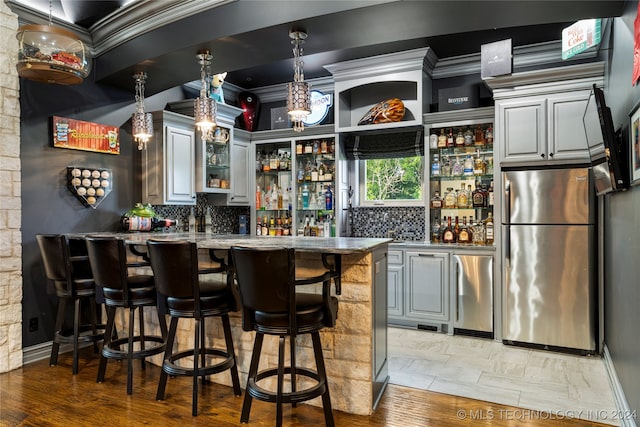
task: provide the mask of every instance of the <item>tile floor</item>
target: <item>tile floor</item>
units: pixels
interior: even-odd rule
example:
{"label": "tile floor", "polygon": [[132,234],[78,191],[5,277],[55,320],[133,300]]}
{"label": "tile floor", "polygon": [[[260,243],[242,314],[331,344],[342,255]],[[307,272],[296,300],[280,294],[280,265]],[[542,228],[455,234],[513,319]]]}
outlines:
{"label": "tile floor", "polygon": [[433,332],[389,327],[389,365],[390,383],[534,410],[545,411],[552,415],[567,416],[615,425],[620,425],[619,421],[613,419],[616,409],[607,372],[601,358],[597,356],[585,357],[509,346],[493,340],[460,336],[454,336]]}

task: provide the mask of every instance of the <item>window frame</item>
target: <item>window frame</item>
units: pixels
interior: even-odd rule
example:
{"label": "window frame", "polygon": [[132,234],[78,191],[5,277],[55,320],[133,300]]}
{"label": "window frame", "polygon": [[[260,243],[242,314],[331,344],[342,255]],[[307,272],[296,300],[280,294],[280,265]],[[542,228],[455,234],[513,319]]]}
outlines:
{"label": "window frame", "polygon": [[422,172],[421,193],[421,198],[413,200],[406,199],[398,200],[366,200],[366,179],[365,175],[366,171],[366,160],[355,160],[356,174],[358,181],[358,205],[361,207],[421,207],[426,206],[426,174],[426,165],[425,167],[426,156],[422,154]]}

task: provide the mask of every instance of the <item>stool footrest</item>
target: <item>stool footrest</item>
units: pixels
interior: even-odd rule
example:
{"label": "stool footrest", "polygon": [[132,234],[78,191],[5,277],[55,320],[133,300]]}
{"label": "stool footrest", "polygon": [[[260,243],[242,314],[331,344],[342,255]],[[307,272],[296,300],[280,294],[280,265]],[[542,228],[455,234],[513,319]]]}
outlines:
{"label": "stool footrest", "polygon": [[[164,352],[166,344],[164,338],[156,336],[143,335],[145,336],[133,336],[133,342],[156,343],[158,344],[142,350],[132,351],[132,359],[141,359]],[[118,349],[122,346],[128,344],[128,339],[124,337],[112,341],[106,345],[103,346],[102,355],[107,358],[116,359],[128,359],[128,351]]]}
{"label": "stool footrest", "polygon": [[[235,365],[235,360],[233,356],[222,350],[210,348],[200,349],[200,352],[197,357],[201,357],[202,353],[206,355],[212,355],[222,357],[225,359],[214,365],[203,367],[198,367],[197,376],[206,376],[222,372],[229,369]],[[188,357],[193,357],[195,352],[191,349],[172,354],[170,360],[165,359],[163,362],[162,369],[168,374],[172,376],[185,375],[190,376],[194,376],[194,369],[178,365],[173,362]]]}
{"label": "stool footrest", "polygon": [[[93,342],[103,340],[105,325],[97,325],[95,326],[97,333],[95,334],[92,333],[94,327],[90,324],[84,324],[79,327],[78,343]],[[56,332],[54,336],[54,341],[60,343],[74,343],[73,329],[69,328],[61,331]],[[91,335],[86,333],[91,332]]]}
{"label": "stool footrest", "polygon": [[[309,369],[296,367],[296,376],[304,376],[313,379],[319,383],[311,387],[293,392],[282,392],[282,403],[297,403],[307,401],[322,395],[326,391],[327,383],[321,380],[317,372]],[[255,380],[249,379],[246,392],[250,394],[253,398],[263,401],[275,403],[277,398],[276,393],[259,386],[257,382],[263,379],[279,375],[277,368],[261,371],[257,374]],[[284,375],[291,374],[291,367],[284,367]]]}

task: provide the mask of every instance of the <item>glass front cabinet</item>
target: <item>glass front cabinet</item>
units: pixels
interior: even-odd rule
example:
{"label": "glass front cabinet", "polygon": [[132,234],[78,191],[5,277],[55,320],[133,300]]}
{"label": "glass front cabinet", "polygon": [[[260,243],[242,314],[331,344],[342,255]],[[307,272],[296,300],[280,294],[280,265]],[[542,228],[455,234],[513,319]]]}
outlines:
{"label": "glass front cabinet", "polygon": [[300,236],[329,237],[336,236],[335,208],[334,197],[336,173],[335,161],[336,139],[334,134],[307,135],[302,137],[256,140],[254,147],[255,181],[254,189],[255,196],[251,206],[256,215],[252,215],[253,234],[260,236]]}
{"label": "glass front cabinet", "polygon": [[[429,161],[428,165],[429,199],[427,219],[429,230],[429,240],[434,243],[483,246],[494,246],[494,162],[493,139],[493,114],[486,117],[476,112],[477,118],[463,119],[447,122],[433,123],[427,126],[425,136]],[[447,113],[434,113],[442,116]]]}

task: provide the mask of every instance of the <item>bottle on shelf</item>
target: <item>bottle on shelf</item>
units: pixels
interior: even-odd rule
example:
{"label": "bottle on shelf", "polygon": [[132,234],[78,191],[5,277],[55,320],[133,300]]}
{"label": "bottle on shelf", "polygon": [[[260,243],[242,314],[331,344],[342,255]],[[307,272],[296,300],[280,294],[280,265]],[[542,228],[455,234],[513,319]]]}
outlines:
{"label": "bottle on shelf", "polygon": [[435,190],[437,191],[434,191],[434,194],[430,201],[430,208],[433,209],[441,209],[443,206],[443,201],[440,195],[439,191]]}
{"label": "bottle on shelf", "polygon": [[262,230],[261,235],[266,236],[270,235],[269,234],[269,232],[268,219],[266,213],[263,217],[262,224]]}
{"label": "bottle on shelf", "polygon": [[194,206],[190,208],[190,213],[188,219],[188,230],[190,233],[196,231],[196,219],[194,210]]}
{"label": "bottle on shelf", "polygon": [[312,144],[310,140],[307,140],[304,147],[304,154],[313,154],[313,148]]}
{"label": "bottle on shelf", "polygon": [[466,147],[474,145],[474,134],[468,126],[464,134],[464,146],[466,146]]}
{"label": "bottle on shelf", "polygon": [[431,165],[431,175],[434,177],[440,176],[440,164],[439,155],[434,153],[433,157],[433,161]]}
{"label": "bottle on shelf", "polygon": [[462,176],[463,174],[463,166],[461,162],[460,161],[459,156],[456,156],[456,160],[454,164],[452,166],[452,176]]}
{"label": "bottle on shelf", "polygon": [[261,203],[262,199],[261,190],[259,184],[256,188],[256,192],[255,199],[256,210],[260,210],[262,207]]}
{"label": "bottle on shelf", "polygon": [[473,224],[473,234],[472,238],[473,244],[478,245],[485,245],[485,228],[484,224],[480,221],[474,221]]}
{"label": "bottle on shelf", "polygon": [[429,148],[432,149],[437,149],[438,147],[438,136],[433,129],[432,132],[429,137]]}
{"label": "bottle on shelf", "polygon": [[328,144],[326,139],[322,139],[321,141],[320,152],[322,154],[326,154],[328,151]]}
{"label": "bottle on shelf", "polygon": [[276,196],[277,204],[277,209],[282,210],[284,205],[284,198],[283,194],[282,189],[281,187],[278,187]]}
{"label": "bottle on shelf", "polygon": [[332,210],[333,208],[333,193],[331,189],[331,185],[328,185],[325,194],[325,209],[328,210]]}
{"label": "bottle on shelf", "polygon": [[309,190],[307,184],[305,184],[302,189],[301,193],[302,203],[302,209],[309,209],[310,197]]}
{"label": "bottle on shelf", "polygon": [[477,153],[477,157],[474,158],[474,161],[473,174],[477,176],[481,176],[485,174],[486,172],[486,168],[484,159],[480,156],[480,152],[478,149]]}
{"label": "bottle on shelf", "polygon": [[455,145],[456,147],[460,147],[464,146],[465,138],[464,140],[464,135],[462,131],[462,128],[459,128],[455,138]]}
{"label": "bottle on shelf", "polygon": [[477,124],[475,131],[475,145],[476,145],[480,146],[485,144],[485,133],[479,124],[478,126]]}
{"label": "bottle on shelf", "polygon": [[484,222],[485,228],[485,241],[486,245],[493,245],[494,239],[494,224],[493,217],[491,212],[489,212],[487,218]]}
{"label": "bottle on shelf", "polygon": [[452,167],[451,162],[449,156],[445,156],[441,165],[440,170],[440,175],[446,177],[448,177],[452,175]]}
{"label": "bottle on shelf", "polygon": [[317,164],[314,164],[311,170],[311,181],[313,182],[317,182],[318,180],[319,173],[318,169]]}
{"label": "bottle on shelf", "polygon": [[494,204],[494,182],[495,181],[491,180],[489,189],[488,190],[487,205],[492,207]]}
{"label": "bottle on shelf", "polygon": [[472,206],[475,208],[482,208],[486,207],[486,200],[484,192],[482,189],[481,183],[480,179],[476,181],[475,189],[472,193]]}
{"label": "bottle on shelf", "polygon": [[447,138],[445,134],[445,130],[443,127],[440,131],[440,134],[437,139],[437,148],[442,149],[447,147]]}
{"label": "bottle on shelf", "polygon": [[493,130],[491,125],[489,125],[486,130],[485,133],[485,140],[487,144],[493,144]]}
{"label": "bottle on shelf", "polygon": [[453,209],[457,207],[457,197],[452,187],[448,187],[447,192],[444,197],[444,208],[447,209]]}
{"label": "bottle on shelf", "polygon": [[463,182],[462,181],[460,190],[458,191],[457,200],[457,207],[462,209],[463,208],[467,208],[469,204],[469,201],[470,195],[465,187],[465,183]]}
{"label": "bottle on shelf", "polygon": [[262,235],[262,221],[260,217],[258,216],[256,219],[256,236],[258,236]]}
{"label": "bottle on shelf", "polygon": [[463,165],[463,175],[468,176],[472,176],[474,172],[473,171],[473,167],[474,163],[473,162],[473,158],[468,154],[465,159]]}
{"label": "bottle on shelf", "polygon": [[296,148],[295,146],[296,151],[296,155],[300,155],[303,154],[303,146],[301,141],[296,141]]}
{"label": "bottle on shelf", "polygon": [[445,243],[455,243],[455,236],[451,221],[451,217],[450,215],[447,219],[447,224],[444,229],[442,235],[442,242]]}
{"label": "bottle on shelf", "polygon": [[431,235],[431,242],[434,243],[440,243],[441,239],[441,226],[437,220],[435,220],[432,226]]}
{"label": "bottle on shelf", "polygon": [[446,146],[448,148],[454,147],[455,145],[454,139],[453,130],[451,127],[447,135]]}
{"label": "bottle on shelf", "polygon": [[453,228],[454,235],[454,239],[456,243],[459,241],[460,227],[459,218],[457,215],[455,218],[455,222]]}

